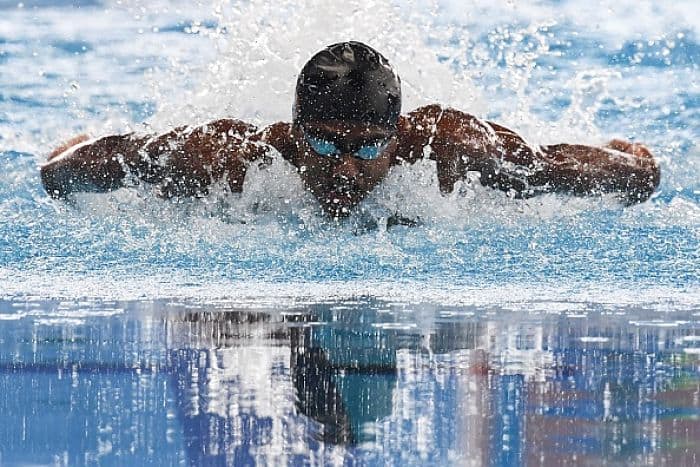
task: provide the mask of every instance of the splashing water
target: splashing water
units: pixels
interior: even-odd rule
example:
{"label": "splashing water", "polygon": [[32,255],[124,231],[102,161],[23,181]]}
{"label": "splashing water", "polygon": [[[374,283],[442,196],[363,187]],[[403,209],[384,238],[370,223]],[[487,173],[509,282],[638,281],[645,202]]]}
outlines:
{"label": "splashing water", "polygon": [[[239,296],[261,293],[303,295],[382,293],[412,297],[411,286],[447,302],[495,290],[527,296],[531,287],[556,297],[597,290],[590,300],[699,303],[696,291],[700,282],[700,152],[695,145],[700,121],[697,73],[700,50],[695,2],[675,2],[671,5],[624,1],[593,9],[590,24],[577,2],[539,2],[530,6],[484,2],[334,2],[319,0],[271,2],[218,1],[197,3],[85,2],[73,8],[58,1],[23,5],[1,3],[0,74],[0,147],[3,169],[0,179],[0,273],[4,295]],[[347,39],[366,41],[388,57],[402,78],[405,111],[437,101],[510,126],[535,143],[572,142],[599,144],[616,135],[647,143],[662,160],[662,187],[649,203],[624,209],[608,198],[581,199],[550,195],[521,202],[467,180],[450,197],[440,195],[431,162],[394,170],[350,221],[340,226],[326,220],[287,162],[276,161],[270,169],[250,172],[241,196],[232,196],[223,186],[204,199],[180,201],[157,200],[147,185],[102,195],[81,195],[72,206],[50,201],[40,186],[37,167],[51,147],[78,132],[104,134],[134,130],[152,132],[220,117],[237,117],[260,126],[291,118],[294,83],[304,61],[324,45]],[[387,228],[386,219],[396,213],[421,221],[418,227]],[[485,294],[499,302],[498,292]]]}

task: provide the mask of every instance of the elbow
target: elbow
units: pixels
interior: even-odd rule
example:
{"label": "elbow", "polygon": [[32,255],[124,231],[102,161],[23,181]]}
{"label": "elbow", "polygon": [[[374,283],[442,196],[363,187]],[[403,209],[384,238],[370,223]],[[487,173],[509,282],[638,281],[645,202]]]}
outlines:
{"label": "elbow", "polygon": [[657,160],[651,157],[640,172],[636,174],[637,176],[633,178],[627,191],[626,203],[629,205],[640,203],[647,201],[659,187],[661,179],[661,171]]}
{"label": "elbow", "polygon": [[648,179],[650,188],[651,188],[649,196],[655,191],[657,190],[660,184],[661,176],[661,172],[660,167],[656,159],[652,159],[652,166],[650,169],[650,174]]}
{"label": "elbow", "polygon": [[70,191],[69,183],[60,167],[58,167],[56,163],[49,162],[40,168],[40,173],[42,184],[46,192],[54,199],[64,199]]}

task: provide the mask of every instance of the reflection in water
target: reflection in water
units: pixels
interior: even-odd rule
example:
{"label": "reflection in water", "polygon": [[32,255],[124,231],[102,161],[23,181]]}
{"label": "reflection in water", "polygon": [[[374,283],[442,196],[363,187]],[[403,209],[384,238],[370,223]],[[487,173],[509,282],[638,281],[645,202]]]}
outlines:
{"label": "reflection in water", "polygon": [[455,309],[395,305],[368,300],[271,311],[157,302],[108,303],[0,302],[0,464],[173,464],[216,465],[361,463],[378,464],[514,465],[519,464],[700,464],[700,327],[697,313],[691,311],[613,310],[569,304],[563,311]]}
{"label": "reflection in water", "polygon": [[291,359],[292,378],[297,400],[297,406],[300,412],[320,423],[321,438],[324,442],[354,444],[359,442],[374,441],[374,424],[392,414],[393,395],[397,380],[396,349],[388,335],[379,329],[362,327],[362,320],[367,318],[367,313],[351,309],[335,311],[314,310],[309,314],[316,320],[334,325],[295,327],[290,328],[292,354]]}

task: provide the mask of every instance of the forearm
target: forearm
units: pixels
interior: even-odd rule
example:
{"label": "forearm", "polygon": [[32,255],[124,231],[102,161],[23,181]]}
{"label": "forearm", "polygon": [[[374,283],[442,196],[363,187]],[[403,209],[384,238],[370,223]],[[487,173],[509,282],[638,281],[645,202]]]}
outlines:
{"label": "forearm", "polygon": [[40,170],[42,182],[48,194],[55,198],[62,198],[73,192],[104,192],[119,188],[122,184],[130,163],[133,165],[138,158],[138,149],[141,143],[131,135],[117,135],[82,142],[54,155]]}
{"label": "forearm", "polygon": [[220,179],[228,169],[231,173],[243,164],[240,155],[244,142],[256,129],[240,121],[225,119],[200,126],[179,128],[162,135],[138,137],[133,135],[110,136],[80,143],[56,155],[52,154],[49,160],[41,169],[42,180],[47,191],[53,197],[60,198],[77,191],[103,192],[122,187],[127,174],[139,180],[157,185],[159,194],[165,197],[180,196],[190,196],[205,193],[210,184]]}
{"label": "forearm", "polygon": [[541,147],[542,168],[528,179],[534,187],[546,188],[546,191],[562,192],[580,195],[587,195],[603,193],[618,193],[626,203],[631,204],[646,201],[658,187],[660,180],[660,169],[658,163],[645,147],[617,141],[610,144],[621,151],[608,147],[602,148],[579,145],[562,144]]}

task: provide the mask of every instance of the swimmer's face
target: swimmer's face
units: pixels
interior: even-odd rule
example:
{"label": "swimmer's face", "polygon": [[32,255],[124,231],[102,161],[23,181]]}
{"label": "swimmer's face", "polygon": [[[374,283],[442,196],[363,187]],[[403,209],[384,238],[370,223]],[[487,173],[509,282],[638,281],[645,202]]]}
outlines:
{"label": "swimmer's face", "polygon": [[299,152],[296,163],[301,177],[308,188],[319,201],[325,212],[335,219],[348,216],[353,208],[361,201],[383,180],[391,166],[397,144],[395,135],[385,128],[363,124],[343,122],[307,123],[295,126],[295,135],[298,142]]}

